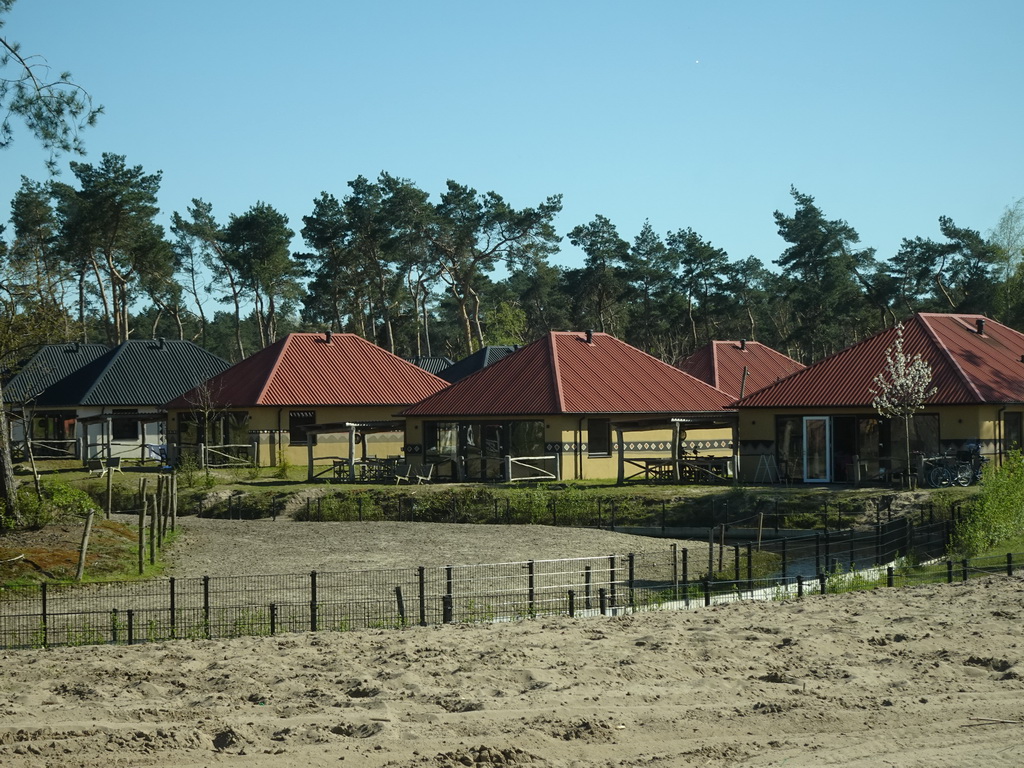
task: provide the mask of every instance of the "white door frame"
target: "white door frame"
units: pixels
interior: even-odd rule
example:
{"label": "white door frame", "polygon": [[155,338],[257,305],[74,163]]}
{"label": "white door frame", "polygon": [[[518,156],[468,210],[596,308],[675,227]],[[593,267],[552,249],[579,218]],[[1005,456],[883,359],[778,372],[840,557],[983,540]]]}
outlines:
{"label": "white door frame", "polygon": [[[832,457],[832,421],[830,416],[804,416],[802,422],[803,468],[803,477],[805,483],[831,483]],[[812,423],[824,423],[824,477],[811,477],[808,447],[808,426]]]}

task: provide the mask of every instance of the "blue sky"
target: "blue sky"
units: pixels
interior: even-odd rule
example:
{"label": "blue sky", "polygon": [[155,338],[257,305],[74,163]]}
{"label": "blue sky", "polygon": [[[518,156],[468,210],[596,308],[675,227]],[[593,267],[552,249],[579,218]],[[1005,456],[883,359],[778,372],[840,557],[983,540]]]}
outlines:
{"label": "blue sky", "polygon": [[[263,200],[286,214],[297,234],[321,190],[343,197],[350,179],[386,172],[410,179],[436,197],[449,178],[484,191],[495,190],[515,206],[533,206],[551,194],[563,194],[560,234],[603,213],[631,241],[647,218],[659,234],[690,227],[736,260],[753,254],[769,265],[785,247],[774,226],[773,210],[792,212],[790,185],[813,196],[828,217],[847,220],[884,259],[896,252],[903,237],[938,237],[938,217],[987,233],[1010,203],[1024,196],[1021,80],[1024,75],[1024,3],[1014,0],[842,2],[665,1],[427,2],[192,0],[158,3],[132,0],[18,0],[2,33],[75,76],[107,110],[97,126],[84,134],[90,163],[110,151],[163,176],[160,200],[164,223],[198,196],[210,202],[221,221]],[[23,129],[0,155],[0,196],[6,209],[23,176],[45,179],[44,155]],[[569,268],[582,264],[582,254],[565,241],[558,261]]]}

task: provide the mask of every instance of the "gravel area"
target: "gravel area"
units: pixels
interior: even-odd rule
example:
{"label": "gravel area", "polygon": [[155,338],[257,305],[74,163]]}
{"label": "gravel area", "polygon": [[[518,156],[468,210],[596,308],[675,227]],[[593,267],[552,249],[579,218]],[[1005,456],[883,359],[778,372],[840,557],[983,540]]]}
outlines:
{"label": "gravel area", "polygon": [[[177,521],[181,533],[169,555],[169,577],[227,576],[384,569],[515,562],[647,552],[668,552],[673,541],[598,530],[533,526],[509,526],[398,522],[363,522],[305,523],[268,519],[239,521],[184,517]],[[690,545],[691,566],[698,567],[702,556],[706,561],[706,545],[679,541],[680,546]]]}

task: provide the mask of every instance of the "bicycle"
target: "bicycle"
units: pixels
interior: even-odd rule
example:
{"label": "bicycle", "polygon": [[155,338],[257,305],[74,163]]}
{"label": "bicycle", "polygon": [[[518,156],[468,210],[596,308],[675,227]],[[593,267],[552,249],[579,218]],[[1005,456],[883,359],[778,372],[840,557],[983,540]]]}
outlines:
{"label": "bicycle", "polygon": [[926,458],[924,460],[926,467],[925,475],[930,486],[934,488],[947,487],[955,484],[964,487],[969,486],[975,479],[975,468],[972,462],[961,460],[956,454],[951,452],[946,455]]}

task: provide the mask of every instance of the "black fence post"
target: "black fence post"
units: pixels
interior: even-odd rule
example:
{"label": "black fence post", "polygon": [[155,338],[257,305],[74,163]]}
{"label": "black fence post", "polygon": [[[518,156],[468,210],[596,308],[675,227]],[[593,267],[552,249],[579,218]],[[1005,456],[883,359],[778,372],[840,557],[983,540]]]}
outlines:
{"label": "black fence post", "polygon": [[310,572],[310,630],[316,632],[318,627],[317,614],[318,607],[317,600],[317,573],[315,570]]}
{"label": "black fence post", "polygon": [[673,598],[678,600],[679,592],[679,581],[678,558],[678,543],[671,543],[672,558]]}
{"label": "black fence post", "polygon": [[629,605],[631,609],[635,608],[635,553],[628,553],[628,597]]}
{"label": "black fence post", "polygon": [[815,572],[819,574],[822,570],[821,563],[821,534],[816,532],[815,537]]}
{"label": "black fence post", "polygon": [[450,598],[453,594],[453,566],[447,565],[445,569],[446,577],[446,593]]}
{"label": "black fence post", "polygon": [[886,571],[887,579],[887,585],[890,589],[895,586],[895,578],[894,580],[895,572],[893,566],[889,566]]}
{"label": "black fence post", "polygon": [[753,550],[753,545],[749,542],[746,547],[747,583],[747,590],[753,590],[753,568],[752,566],[753,560],[752,554]]}
{"label": "black fence post", "polygon": [[127,612],[127,644],[130,645],[134,644],[134,611],[130,609]]}
{"label": "black fence post", "polygon": [[801,599],[804,595],[804,579],[803,575],[797,574],[797,597]]}
{"label": "black fence post", "polygon": [[826,574],[822,572],[818,574],[819,586],[819,593],[823,595],[827,594],[827,581]]}
{"label": "black fence post", "polygon": [[947,568],[947,583],[952,585],[954,578],[954,564],[952,560],[947,560],[946,564]]}
{"label": "black fence post", "polygon": [[711,583],[709,578],[705,577],[702,584],[703,588],[704,606],[707,607],[711,605]]}
{"label": "black fence post", "polygon": [[211,625],[210,590],[210,576],[203,576],[203,613],[204,635],[206,639],[212,638]]}
{"label": "black fence post", "polygon": [[276,603],[270,603],[269,607],[270,625],[269,631],[272,636],[276,634],[277,622],[277,607]]}
{"label": "black fence post", "polygon": [[586,565],[584,569],[584,587],[585,607],[588,609],[592,608],[592,566]]}
{"label": "black fence post", "polygon": [[406,623],[406,619],[405,606],[401,586],[399,585],[394,588],[396,597],[397,607],[400,623],[403,627]]}
{"label": "black fence post", "polygon": [[962,561],[962,581],[967,583],[968,579],[968,575],[969,561],[965,557]]}
{"label": "black fence post", "polygon": [[528,612],[531,617],[535,616],[536,612],[535,599],[535,563],[532,559],[527,562],[528,576]]}
{"label": "black fence post", "polygon": [[453,623],[453,597],[449,594],[447,594],[442,597],[442,622],[445,624],[449,624]]}
{"label": "black fence post", "polygon": [[688,548],[684,547],[682,551],[682,580],[684,592],[687,596],[687,602],[688,600],[688,588],[689,584],[688,571]]}
{"label": "black fence post", "polygon": [[781,541],[781,575],[783,579],[787,578],[788,558],[788,554],[787,539],[783,538]]}
{"label": "black fence post", "polygon": [[608,606],[607,597],[607,592],[605,588],[600,588],[598,592],[599,600],[599,610],[601,615],[607,615]]}
{"label": "black fence post", "polygon": [[418,570],[418,586],[419,608],[419,622],[421,626],[426,626],[426,596],[425,567],[419,565]]}
{"label": "black fence post", "polygon": [[734,563],[734,580],[738,582],[740,581],[740,545],[738,544],[733,545]]}
{"label": "black fence post", "polygon": [[169,593],[170,633],[171,639],[176,639],[176,581],[174,577],[169,577]]}
{"label": "black fence post", "polygon": [[112,643],[116,645],[119,639],[118,612],[118,608],[113,608],[111,611],[111,637]]}
{"label": "black fence post", "polygon": [[875,524],[875,564],[880,564],[883,562],[882,551],[882,527],[880,522]]}
{"label": "black fence post", "polygon": [[41,620],[42,644],[43,648],[48,646],[48,606],[47,583],[43,581],[40,585],[41,589]]}
{"label": "black fence post", "polygon": [[1007,564],[1007,576],[1013,576],[1013,554],[1008,552],[1006,556]]}
{"label": "black fence post", "polygon": [[568,614],[570,618],[575,618],[575,591],[571,589],[567,591],[568,605]]}

